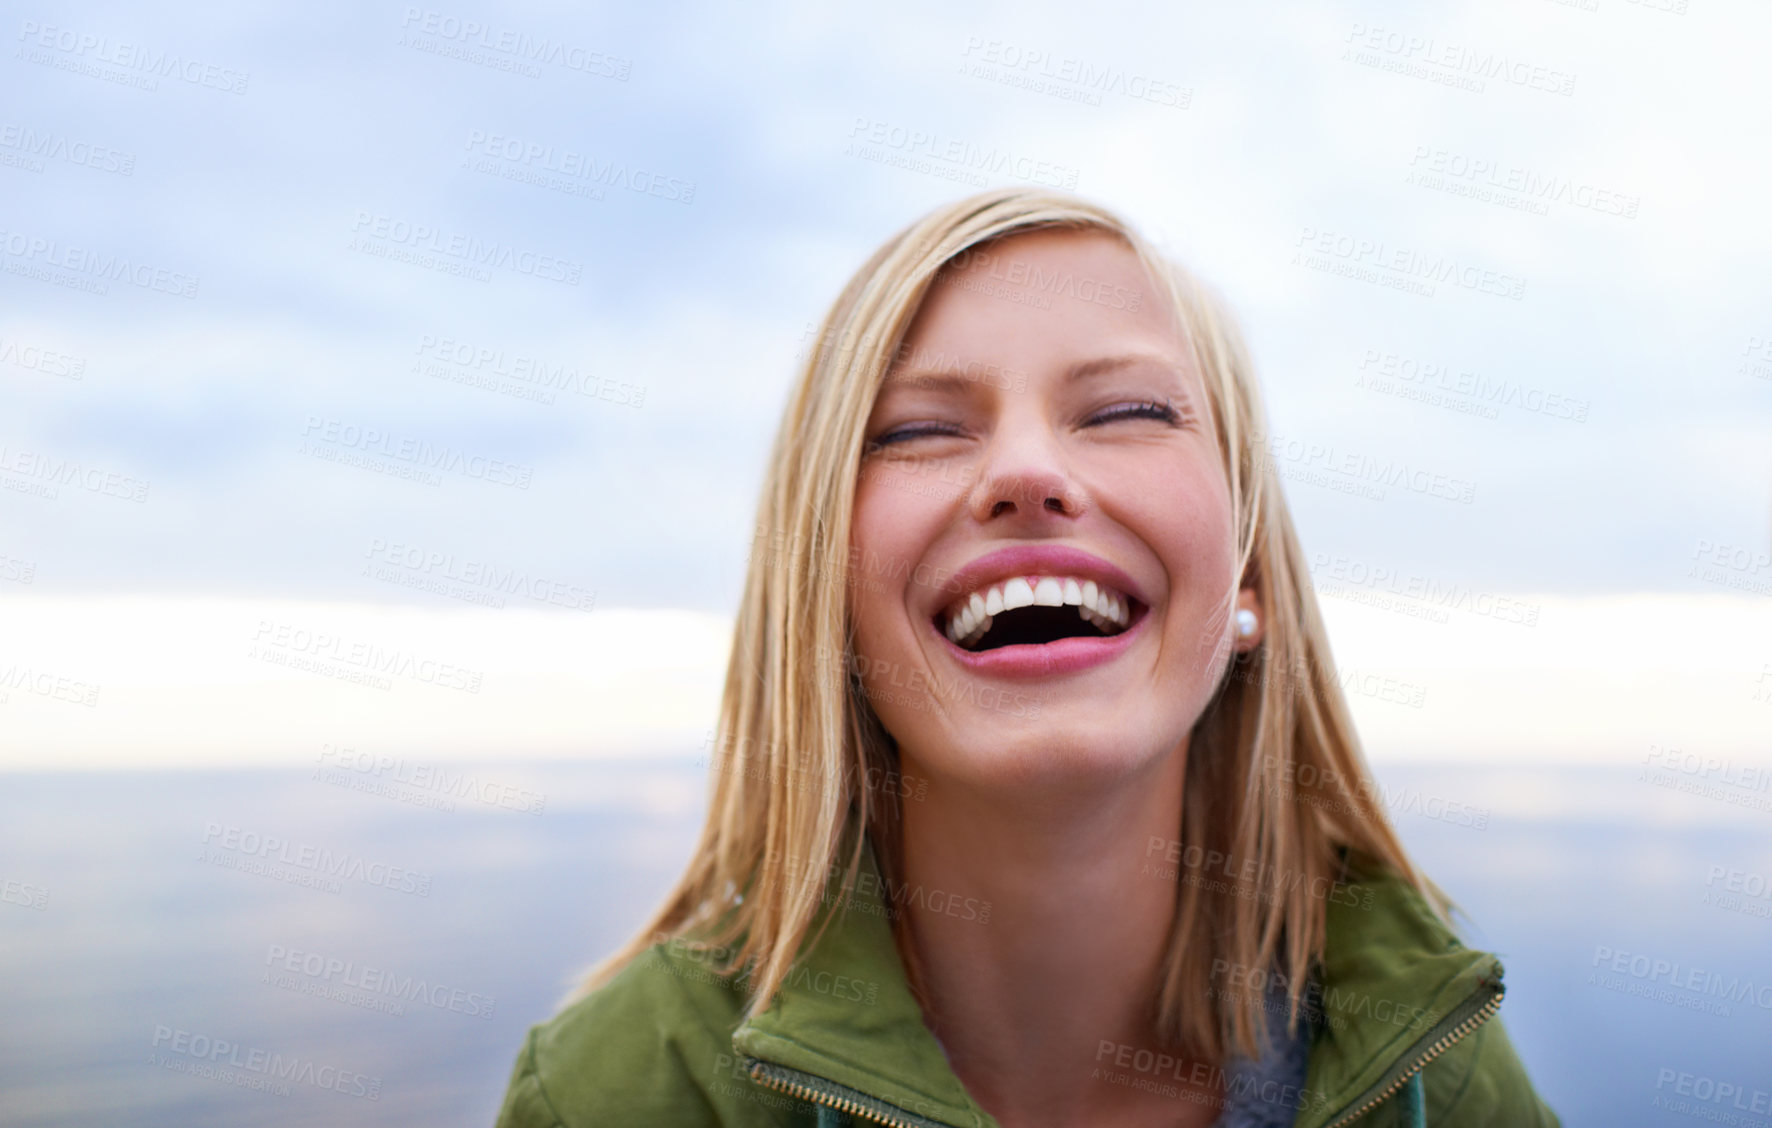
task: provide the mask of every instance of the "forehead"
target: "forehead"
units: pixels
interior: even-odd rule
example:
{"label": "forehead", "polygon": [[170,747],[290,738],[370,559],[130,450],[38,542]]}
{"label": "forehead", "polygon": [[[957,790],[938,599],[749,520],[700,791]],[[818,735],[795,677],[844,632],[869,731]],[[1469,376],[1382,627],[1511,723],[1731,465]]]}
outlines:
{"label": "forehead", "polygon": [[891,365],[890,384],[904,375],[980,368],[1020,373],[1034,379],[1106,357],[1139,354],[1162,358],[1192,376],[1185,339],[1165,294],[1133,249],[1115,234],[1099,230],[1046,229],[1019,233],[968,249],[946,264],[932,282]]}
{"label": "forehead", "polygon": [[1050,269],[1062,267],[1087,270],[1097,275],[1116,275],[1123,281],[1140,282],[1145,269],[1130,245],[1116,233],[1104,229],[1048,227],[1015,232],[971,247],[953,257],[943,268],[944,272],[989,272],[994,265],[1019,264],[1024,270],[1038,263]]}

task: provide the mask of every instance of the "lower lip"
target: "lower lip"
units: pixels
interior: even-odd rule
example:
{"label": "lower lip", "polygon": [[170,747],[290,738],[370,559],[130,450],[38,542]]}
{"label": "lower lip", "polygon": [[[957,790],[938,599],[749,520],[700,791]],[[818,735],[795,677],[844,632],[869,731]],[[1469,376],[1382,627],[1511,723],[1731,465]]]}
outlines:
{"label": "lower lip", "polygon": [[959,663],[980,674],[1020,678],[1037,678],[1076,672],[1103,664],[1122,654],[1141,631],[1149,615],[1149,608],[1144,608],[1125,630],[1113,636],[1067,638],[1044,644],[1016,644],[983,651],[969,651],[952,642],[932,620],[928,621],[932,631]]}

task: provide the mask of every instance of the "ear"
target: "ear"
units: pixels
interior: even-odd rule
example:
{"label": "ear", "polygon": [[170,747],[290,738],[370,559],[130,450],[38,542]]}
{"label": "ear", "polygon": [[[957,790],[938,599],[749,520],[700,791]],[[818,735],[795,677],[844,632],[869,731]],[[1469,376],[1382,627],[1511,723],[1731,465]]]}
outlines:
{"label": "ear", "polygon": [[[1237,654],[1248,653],[1260,645],[1264,637],[1267,626],[1258,591],[1252,581],[1239,589],[1233,614],[1233,644]],[[1236,631],[1236,616],[1246,610],[1255,616],[1255,630],[1246,637]]]}

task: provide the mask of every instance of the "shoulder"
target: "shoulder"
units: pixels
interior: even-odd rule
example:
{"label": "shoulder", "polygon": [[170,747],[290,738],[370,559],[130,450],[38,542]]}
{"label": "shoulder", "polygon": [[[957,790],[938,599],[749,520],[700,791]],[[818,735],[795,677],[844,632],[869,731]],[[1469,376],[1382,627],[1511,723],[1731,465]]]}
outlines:
{"label": "shoulder", "polygon": [[[1356,988],[1345,995],[1345,1017],[1358,1027],[1368,999],[1389,996],[1391,1002],[1407,1004],[1374,1016],[1386,1021],[1369,1025],[1382,1032],[1395,1052],[1415,1054],[1429,1047],[1408,1045],[1408,1039],[1428,1036],[1434,1020],[1446,1014],[1445,1005],[1464,995],[1484,976],[1502,976],[1501,962],[1490,953],[1468,948],[1415,885],[1387,867],[1351,858],[1342,886],[1329,896],[1327,948],[1324,969],[1330,980],[1351,983]],[[1527,1128],[1560,1128],[1560,1121],[1538,1095],[1498,1013],[1449,1044],[1422,1067],[1427,1124],[1459,1128],[1494,1125]]]}
{"label": "shoulder", "polygon": [[1499,1016],[1492,1018],[1427,1066],[1423,1074],[1428,1124],[1450,1128],[1474,1128],[1491,1125],[1518,1128],[1561,1128],[1561,1121],[1537,1094]]}
{"label": "shoulder", "polygon": [[629,1124],[718,1125],[784,1124],[780,1111],[763,1106],[733,1052],[730,1037],[741,1020],[746,1000],[741,987],[692,953],[670,944],[657,944],[643,951],[611,980],[528,1031],[515,1064],[497,1124],[498,1128],[584,1128]]}
{"label": "shoulder", "polygon": [[1354,852],[1344,852],[1343,872],[1326,893],[1329,927],[1349,931],[1383,930],[1391,944],[1425,952],[1437,952],[1460,946],[1458,938],[1421,889],[1391,867]]}

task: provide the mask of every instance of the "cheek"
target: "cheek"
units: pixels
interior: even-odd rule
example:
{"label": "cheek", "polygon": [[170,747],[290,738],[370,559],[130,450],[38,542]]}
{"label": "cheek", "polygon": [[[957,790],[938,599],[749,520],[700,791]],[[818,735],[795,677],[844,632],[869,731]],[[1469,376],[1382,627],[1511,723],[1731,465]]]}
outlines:
{"label": "cheek", "polygon": [[1232,582],[1236,557],[1232,512],[1226,486],[1221,475],[1196,466],[1172,468],[1158,480],[1149,481],[1132,496],[1140,499],[1132,528],[1145,531],[1143,536],[1164,567],[1172,607],[1185,619],[1204,619],[1215,609]]}
{"label": "cheek", "polygon": [[902,629],[907,602],[911,597],[910,580],[933,522],[933,503],[904,488],[898,477],[889,472],[864,474],[857,487],[851,536],[851,573],[847,578],[855,624],[857,651],[872,654],[888,647]]}

